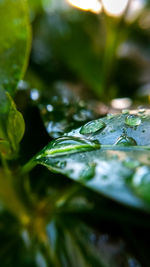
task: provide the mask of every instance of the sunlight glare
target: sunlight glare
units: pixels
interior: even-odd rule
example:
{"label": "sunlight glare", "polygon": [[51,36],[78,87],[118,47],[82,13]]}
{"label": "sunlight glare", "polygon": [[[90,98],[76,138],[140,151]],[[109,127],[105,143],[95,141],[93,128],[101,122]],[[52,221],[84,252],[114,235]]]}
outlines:
{"label": "sunlight glare", "polygon": [[103,5],[104,9],[107,14],[108,15],[112,16],[117,17],[121,16],[124,12],[127,6],[129,0],[102,0]]}
{"label": "sunlight glare", "polygon": [[90,11],[96,13],[100,13],[102,9],[102,5],[99,0],[67,0],[69,4],[71,4],[73,6],[86,11]]}

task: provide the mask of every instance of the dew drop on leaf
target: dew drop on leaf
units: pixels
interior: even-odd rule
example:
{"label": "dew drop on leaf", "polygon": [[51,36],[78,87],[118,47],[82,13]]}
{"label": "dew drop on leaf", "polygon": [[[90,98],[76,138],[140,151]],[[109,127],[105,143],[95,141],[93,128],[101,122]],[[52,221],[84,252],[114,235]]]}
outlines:
{"label": "dew drop on leaf", "polygon": [[130,115],[128,116],[127,116],[125,120],[125,124],[131,127],[138,126],[141,124],[141,118],[136,115]]}
{"label": "dew drop on leaf", "polygon": [[59,161],[54,164],[59,168],[62,169],[66,167],[66,161]]}
{"label": "dew drop on leaf", "polygon": [[114,118],[114,115],[110,113],[108,114],[107,115],[107,119],[111,119]]}
{"label": "dew drop on leaf", "polygon": [[127,109],[123,109],[122,112],[122,114],[129,114],[129,110]]}
{"label": "dew drop on leaf", "polygon": [[143,108],[139,108],[138,111],[139,114],[141,114],[145,113],[146,110]]}
{"label": "dew drop on leaf", "polygon": [[96,120],[94,120],[89,122],[83,126],[81,128],[80,133],[83,134],[87,134],[94,133],[98,131],[103,129],[104,127],[105,129],[106,124],[100,119]]}
{"label": "dew drop on leaf", "polygon": [[129,137],[125,135],[121,135],[117,140],[115,144],[115,145],[122,146],[133,146],[137,145],[136,141],[131,137]]}

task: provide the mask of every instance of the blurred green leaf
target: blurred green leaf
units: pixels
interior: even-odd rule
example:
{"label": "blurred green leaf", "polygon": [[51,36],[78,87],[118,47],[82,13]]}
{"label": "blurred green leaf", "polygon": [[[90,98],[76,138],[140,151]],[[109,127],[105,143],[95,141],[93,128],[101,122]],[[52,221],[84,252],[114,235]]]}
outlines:
{"label": "blurred green leaf", "polygon": [[18,147],[21,140],[24,134],[25,128],[25,123],[22,114],[17,110],[14,102],[10,95],[7,92],[6,94],[6,101],[8,104],[8,108],[7,112],[1,115],[0,118],[0,150],[3,156],[7,158],[11,158],[18,150]]}
{"label": "blurred green leaf", "polygon": [[22,114],[16,109],[15,105],[12,100],[11,105],[11,107],[9,113],[8,113],[7,130],[9,140],[12,146],[14,151],[16,151],[19,144],[24,134],[25,130],[25,123]]}
{"label": "blurred green leaf", "polygon": [[[1,17],[0,35],[0,82],[2,87],[11,94],[13,94],[18,82],[22,77],[26,69],[27,63],[30,47],[31,36],[28,18],[28,12],[25,0],[4,0],[6,1],[0,0],[0,19]],[[1,90],[0,93],[1,95]]]}

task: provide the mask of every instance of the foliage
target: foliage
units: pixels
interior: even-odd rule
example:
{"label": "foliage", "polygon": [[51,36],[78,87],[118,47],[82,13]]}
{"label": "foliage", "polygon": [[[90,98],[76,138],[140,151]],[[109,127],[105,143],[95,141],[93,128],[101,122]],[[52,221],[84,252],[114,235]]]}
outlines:
{"label": "foliage", "polygon": [[[125,15],[118,19],[111,18],[105,14],[99,15],[57,7],[55,12],[46,11],[46,6],[51,6],[48,1],[0,0],[0,15],[1,19],[0,34],[0,181],[0,258],[1,266],[70,267],[149,266],[150,194],[150,168],[149,164],[150,154],[150,139],[149,135],[150,121],[149,109],[124,110],[115,114],[106,114],[109,108],[95,100],[95,93],[103,101],[117,95],[122,95],[121,90],[129,83],[129,92],[131,87],[136,91],[137,87],[144,84],[145,80],[141,82],[135,77],[130,81],[130,74],[134,67],[136,57],[119,58],[118,54],[128,35],[128,48],[131,49],[130,41],[134,43],[134,48],[140,45],[140,49],[147,47],[144,41],[139,40],[141,35],[145,36],[145,41],[149,36],[149,32],[140,28],[138,21],[142,16],[133,22],[128,29]],[[149,68],[149,60],[145,66],[146,60],[140,58],[138,68],[140,78]],[[30,19],[33,27],[33,43],[31,48],[31,40]],[[27,65],[28,69],[24,81],[23,78]],[[28,64],[30,48],[32,49],[30,60]],[[129,65],[131,69],[125,67]],[[124,75],[126,80],[124,85]]]}

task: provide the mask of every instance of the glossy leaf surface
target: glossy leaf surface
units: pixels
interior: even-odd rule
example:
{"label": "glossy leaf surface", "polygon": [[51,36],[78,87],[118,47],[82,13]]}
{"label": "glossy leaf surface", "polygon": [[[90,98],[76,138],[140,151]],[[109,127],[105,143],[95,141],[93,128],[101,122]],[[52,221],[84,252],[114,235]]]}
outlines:
{"label": "glossy leaf surface", "polygon": [[[103,194],[118,201],[138,208],[149,209],[149,205],[150,199],[149,194],[150,166],[149,168],[150,150],[149,124],[150,118],[147,112],[144,114],[139,114],[137,111],[136,114],[131,114],[109,115],[106,117],[101,119],[105,126],[98,130],[93,125],[93,128],[97,130],[87,134],[81,134],[84,126],[67,134],[64,138],[68,138],[70,143],[74,143],[74,138],[80,142],[90,142],[90,151],[88,148],[83,151],[81,147],[72,147],[70,151],[68,151],[68,145],[63,143],[61,145],[61,138],[48,145],[42,152],[38,154],[34,160],[38,163],[47,167],[52,171],[58,172],[65,175],[74,180],[79,182],[95,191]],[[58,150],[54,152],[52,145],[55,142],[60,144],[58,152]],[[125,122],[131,118],[131,125]],[[92,125],[95,123],[91,121]]]}

